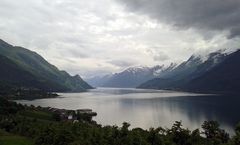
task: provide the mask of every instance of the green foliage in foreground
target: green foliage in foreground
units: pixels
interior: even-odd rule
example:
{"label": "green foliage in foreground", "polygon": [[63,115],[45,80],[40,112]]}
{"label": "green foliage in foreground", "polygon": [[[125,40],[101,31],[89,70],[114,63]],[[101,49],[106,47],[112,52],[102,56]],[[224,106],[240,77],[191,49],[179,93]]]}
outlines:
{"label": "green foliage in foreground", "polygon": [[0,145],[34,145],[33,141],[31,139],[24,137],[16,135],[11,134],[6,132],[2,130],[0,130]]}
{"label": "green foliage in foreground", "polygon": [[[203,131],[202,132],[198,129],[191,131],[187,129],[183,128],[181,122],[176,121],[171,128],[168,129],[159,127],[160,128],[151,128],[148,130],[144,130],[140,128],[129,129],[130,125],[131,124],[125,123],[120,127],[116,126],[102,126],[97,124],[93,122],[75,122],[75,123],[67,121],[44,121],[42,117],[38,119],[38,115],[29,115],[18,113],[25,110],[26,106],[18,105],[18,104],[6,101],[7,107],[0,99],[2,107],[0,106],[2,110],[0,114],[0,128],[6,132],[16,135],[17,137],[22,136],[33,140],[35,145],[240,145],[240,124],[236,129],[236,135],[230,138],[228,134],[223,130],[219,128],[219,124],[214,121],[205,121],[202,126]],[[21,139],[15,144],[20,144],[25,139]],[[28,111],[32,107],[27,107]],[[10,108],[16,108],[14,109],[8,109]],[[14,143],[14,138],[12,140]]]}
{"label": "green foliage in foreground", "polygon": [[52,121],[54,120],[53,115],[53,113],[48,113],[43,111],[39,111],[27,109],[28,110],[20,111],[19,113],[20,115],[32,118],[36,118],[39,119]]}
{"label": "green foliage in foreground", "polygon": [[8,135],[6,136],[0,136],[0,145],[34,145],[33,141],[32,140],[25,137],[23,137],[15,135]]}

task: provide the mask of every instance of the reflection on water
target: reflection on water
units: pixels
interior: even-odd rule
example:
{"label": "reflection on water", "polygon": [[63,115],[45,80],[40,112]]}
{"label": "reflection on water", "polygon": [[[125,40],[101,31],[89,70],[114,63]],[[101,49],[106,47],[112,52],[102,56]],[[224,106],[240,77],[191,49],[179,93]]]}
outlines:
{"label": "reflection on water", "polygon": [[134,127],[141,127],[147,129],[150,127],[159,127],[157,126],[169,127],[175,122],[173,121],[181,120],[184,126],[190,129],[199,128],[204,120],[216,120],[220,122],[222,127],[231,132],[233,128],[240,120],[240,114],[238,111],[240,108],[240,98],[237,96],[230,96],[208,95],[179,92],[160,90],[158,91],[154,90],[132,89],[113,89],[101,88],[82,93],[60,93],[61,97],[57,98],[28,101],[18,101],[22,103],[37,105],[48,107],[47,106],[69,109],[91,108],[99,114],[94,119],[99,123],[105,125],[121,125],[125,121],[130,123]]}

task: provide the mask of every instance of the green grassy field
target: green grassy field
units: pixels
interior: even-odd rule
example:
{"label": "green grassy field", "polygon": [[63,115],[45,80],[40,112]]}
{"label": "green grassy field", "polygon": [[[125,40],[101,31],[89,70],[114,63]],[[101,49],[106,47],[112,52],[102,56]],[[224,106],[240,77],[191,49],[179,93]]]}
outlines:
{"label": "green grassy field", "polygon": [[0,145],[34,145],[34,144],[32,140],[25,137],[14,135],[7,133],[1,130],[0,131]]}
{"label": "green grassy field", "polygon": [[39,119],[51,121],[53,121],[53,118],[51,113],[42,111],[27,110],[25,110],[18,113],[23,116],[28,117]]}
{"label": "green grassy field", "polygon": [[[8,133],[3,130],[0,129],[0,145],[34,145],[34,143],[31,139],[21,136]],[[41,121],[46,122],[53,121],[52,114],[52,113],[42,111],[30,110],[19,111],[18,115],[21,116],[29,118],[35,118],[39,120],[37,121],[43,122]]]}

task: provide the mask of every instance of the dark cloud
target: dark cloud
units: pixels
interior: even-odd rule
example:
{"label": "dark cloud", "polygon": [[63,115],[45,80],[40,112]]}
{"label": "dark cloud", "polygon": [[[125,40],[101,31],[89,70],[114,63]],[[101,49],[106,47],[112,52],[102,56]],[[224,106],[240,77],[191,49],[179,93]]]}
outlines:
{"label": "dark cloud", "polygon": [[[202,49],[239,48],[239,38],[235,37],[240,35],[239,23],[240,19],[239,10],[240,6],[238,0],[137,0],[69,0],[0,0],[0,38],[14,45],[26,47],[40,54],[50,62],[61,69],[66,70],[72,74],[78,73],[82,76],[91,76],[95,74],[104,74],[111,72],[118,72],[126,67],[143,65],[150,66],[158,64],[174,62],[180,62],[186,59],[194,52],[200,48]],[[195,28],[201,31],[205,35],[200,35],[194,31],[179,31],[175,29],[167,29],[156,21],[155,19],[175,26],[182,29]],[[228,37],[234,37],[238,38],[226,41],[225,32],[212,38],[220,31],[208,31],[210,30],[225,30],[231,32]],[[117,1],[123,1],[127,6],[128,10]],[[141,14],[147,14],[150,18]]]}
{"label": "dark cloud", "polygon": [[226,31],[229,33],[228,36],[229,38],[238,37],[240,34],[240,0],[118,0],[125,3],[128,9],[132,10],[131,11],[149,15],[150,17],[158,19],[158,20],[174,26],[177,28],[184,29],[193,28],[197,30],[204,31],[212,30],[215,31]]}

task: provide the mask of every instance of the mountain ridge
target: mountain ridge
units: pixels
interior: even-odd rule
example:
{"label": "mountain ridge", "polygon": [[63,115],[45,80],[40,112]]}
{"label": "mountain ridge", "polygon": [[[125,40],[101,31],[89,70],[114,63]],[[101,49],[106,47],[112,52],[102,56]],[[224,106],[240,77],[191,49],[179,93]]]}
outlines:
{"label": "mountain ridge", "polygon": [[[153,89],[162,89],[179,90],[183,91],[211,93],[220,92],[229,92],[230,90],[226,86],[234,87],[234,84],[240,87],[239,82],[232,80],[233,84],[229,82],[230,76],[226,77],[222,75],[224,71],[220,72],[216,68],[220,67],[229,68],[226,66],[233,66],[230,64],[224,66],[224,63],[229,59],[236,55],[240,58],[240,50],[236,50],[236,51],[229,54],[221,52],[222,51],[210,53],[205,61],[202,61],[199,57],[195,57],[191,56],[188,60],[179,65],[176,69],[171,72],[166,76],[158,78],[155,78],[144,83],[138,86],[138,88]],[[232,60],[232,62],[235,66],[228,70],[231,72],[235,72],[234,67],[235,69],[240,67],[240,60],[237,61],[237,56],[234,64]],[[237,73],[232,73],[235,78],[239,78]],[[209,76],[210,74],[214,74],[219,77],[214,80],[215,79],[214,75]],[[237,91],[236,87],[230,91]],[[219,86],[217,82],[218,82],[222,84]],[[224,78],[227,80],[223,81],[223,79]],[[215,80],[219,80],[216,82]]]}
{"label": "mountain ridge", "polygon": [[[82,79],[79,75],[73,76],[69,75],[68,73],[64,71],[60,71],[57,67],[53,65],[48,62],[41,56],[35,52],[22,47],[17,46],[13,46],[2,40],[0,40],[0,52],[1,58],[5,60],[10,64],[14,64],[17,70],[20,71],[25,71],[28,76],[32,78],[32,81],[36,82],[31,84],[31,81],[27,79],[31,85],[27,85],[27,87],[31,87],[30,86],[47,91],[75,91],[73,92],[80,91],[84,91],[88,89],[92,89],[92,87],[82,80]],[[13,79],[9,78],[9,80],[14,81],[15,81],[14,85],[18,85],[19,86],[24,85],[23,80],[15,78]],[[18,81],[17,83],[15,82]]]}
{"label": "mountain ridge", "polygon": [[107,87],[126,88],[134,88],[146,81],[154,78],[160,74],[163,74],[169,71],[178,65],[175,64],[173,63],[168,66],[162,65],[157,65],[152,67],[138,66],[134,67],[130,67],[118,73],[101,76],[97,76],[86,80],[87,82],[96,87]]}

